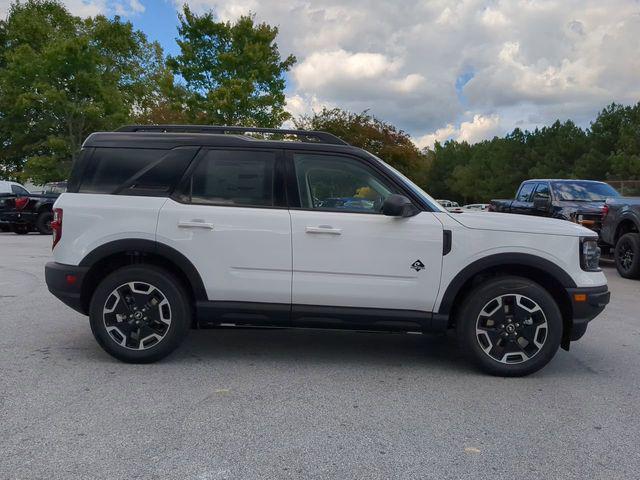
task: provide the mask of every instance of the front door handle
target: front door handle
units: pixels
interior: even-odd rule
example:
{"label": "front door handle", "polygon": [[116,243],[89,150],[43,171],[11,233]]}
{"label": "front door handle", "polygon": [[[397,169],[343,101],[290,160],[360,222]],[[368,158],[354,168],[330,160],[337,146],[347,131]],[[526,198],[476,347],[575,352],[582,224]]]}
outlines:
{"label": "front door handle", "polygon": [[211,223],[207,223],[202,220],[195,219],[190,221],[178,221],[178,228],[199,228],[213,230],[215,226]]}
{"label": "front door handle", "polygon": [[334,228],[329,225],[320,225],[318,226],[306,226],[305,230],[307,234],[308,233],[317,234],[322,234],[341,235],[343,230],[338,228]]}

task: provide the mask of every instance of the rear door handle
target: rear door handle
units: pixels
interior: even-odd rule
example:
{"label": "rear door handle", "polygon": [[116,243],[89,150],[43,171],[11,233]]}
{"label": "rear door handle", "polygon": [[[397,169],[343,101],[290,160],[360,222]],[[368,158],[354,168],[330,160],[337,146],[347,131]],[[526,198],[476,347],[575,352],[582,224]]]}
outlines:
{"label": "rear door handle", "polygon": [[318,226],[306,226],[305,230],[307,234],[308,233],[317,234],[322,234],[341,235],[343,230],[338,228],[334,228],[329,225],[320,225]]}
{"label": "rear door handle", "polygon": [[213,230],[215,226],[211,223],[207,223],[202,220],[192,220],[190,221],[179,221],[178,223],[178,227],[181,228],[199,228]]}

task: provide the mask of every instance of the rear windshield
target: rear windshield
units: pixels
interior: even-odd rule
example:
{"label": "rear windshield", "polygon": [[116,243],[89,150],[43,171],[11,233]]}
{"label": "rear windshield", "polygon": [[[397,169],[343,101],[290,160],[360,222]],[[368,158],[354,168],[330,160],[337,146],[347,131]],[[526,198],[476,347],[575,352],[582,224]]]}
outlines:
{"label": "rear windshield", "polygon": [[576,182],[553,182],[552,185],[555,195],[558,200],[571,201],[604,201],[608,198],[616,198],[621,195],[612,187],[606,183],[574,181]]}
{"label": "rear windshield", "polygon": [[81,170],[78,191],[84,193],[120,194],[131,195],[164,195],[170,192],[182,175],[199,147],[180,147],[172,150],[127,148],[95,148],[93,152],[85,152],[81,158],[85,164]]}

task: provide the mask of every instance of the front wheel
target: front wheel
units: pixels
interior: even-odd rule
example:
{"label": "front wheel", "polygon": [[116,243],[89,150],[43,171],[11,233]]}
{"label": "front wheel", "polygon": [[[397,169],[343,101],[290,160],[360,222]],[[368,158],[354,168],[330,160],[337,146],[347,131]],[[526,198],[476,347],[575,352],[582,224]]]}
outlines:
{"label": "front wheel", "polygon": [[627,233],[621,237],[616,244],[614,254],[616,267],[620,275],[625,278],[640,278],[640,234],[636,233]]}
{"label": "front wheel", "polygon": [[133,265],[121,268],[110,274],[99,284],[94,293],[90,305],[90,323],[93,334],[102,348],[117,359],[132,363],[148,363],[156,361],[168,355],[180,344],[187,332],[191,318],[190,299],[181,284],[169,271],[150,265]]}
{"label": "front wheel", "polygon": [[562,335],[562,319],[560,311],[553,297],[542,287],[529,279],[513,276],[505,276],[488,279],[470,292],[457,315],[458,332],[467,356],[484,371],[493,375],[511,377],[528,375],[542,368],[553,358],[559,347]]}

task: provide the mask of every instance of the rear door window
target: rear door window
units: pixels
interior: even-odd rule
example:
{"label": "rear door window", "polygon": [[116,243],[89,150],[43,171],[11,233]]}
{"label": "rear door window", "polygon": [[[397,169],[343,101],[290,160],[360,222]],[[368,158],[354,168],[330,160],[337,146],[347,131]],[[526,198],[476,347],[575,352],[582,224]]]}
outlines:
{"label": "rear door window", "polygon": [[198,204],[255,207],[270,207],[276,205],[277,191],[282,191],[282,187],[277,188],[276,159],[276,152],[266,151],[220,150],[212,149],[200,160],[192,175],[188,189],[188,201]]}
{"label": "rear door window", "polygon": [[24,196],[28,196],[29,192],[24,188],[18,185],[16,185],[12,184],[11,187],[12,193],[16,195]]}
{"label": "rear door window", "polygon": [[549,199],[550,197],[550,187],[548,183],[544,182],[542,183],[538,183],[535,191],[534,196],[536,198],[540,198]]}
{"label": "rear door window", "polygon": [[516,200],[522,202],[529,202],[530,200],[531,194],[535,185],[534,183],[525,183],[520,189],[517,196]]}

